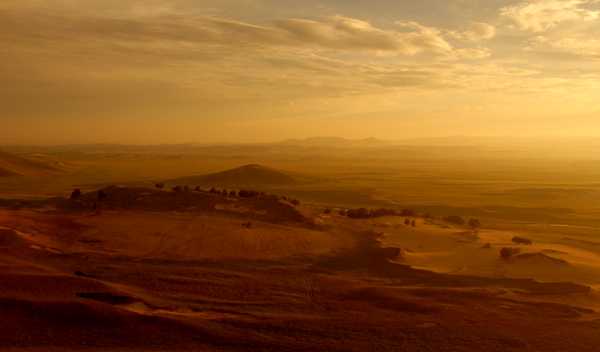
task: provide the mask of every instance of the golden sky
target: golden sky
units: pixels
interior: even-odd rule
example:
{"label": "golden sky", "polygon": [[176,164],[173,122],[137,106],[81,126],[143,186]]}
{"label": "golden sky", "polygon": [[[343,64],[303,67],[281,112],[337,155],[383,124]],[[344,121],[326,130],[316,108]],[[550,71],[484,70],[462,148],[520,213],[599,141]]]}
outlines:
{"label": "golden sky", "polygon": [[235,142],[272,142],[290,138],[331,135],[355,139],[370,137],[393,140],[423,136],[576,135],[600,136],[600,0],[536,0],[532,1],[472,0],[379,0],[361,1],[347,0],[301,1],[275,0],[0,0],[0,143],[122,142],[126,143]]}

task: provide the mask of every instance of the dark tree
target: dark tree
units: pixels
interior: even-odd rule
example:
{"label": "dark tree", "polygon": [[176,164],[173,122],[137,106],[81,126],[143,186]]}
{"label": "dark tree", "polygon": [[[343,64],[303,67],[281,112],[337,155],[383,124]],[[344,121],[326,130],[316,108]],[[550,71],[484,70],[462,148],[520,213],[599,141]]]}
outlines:
{"label": "dark tree", "polygon": [[413,226],[416,226],[416,221],[414,220],[412,220],[411,225],[411,226],[415,227]]}
{"label": "dark tree", "polygon": [[160,182],[162,183],[156,183],[156,188],[161,189],[165,188],[164,187],[164,182]]}
{"label": "dark tree", "polygon": [[209,193],[214,194],[218,193],[217,192],[217,190],[213,187],[212,187],[209,192]]}
{"label": "dark tree", "polygon": [[236,196],[236,192],[237,191],[234,190],[230,191],[229,196],[230,197],[234,197]]}
{"label": "dark tree", "polygon": [[299,200],[294,198],[294,199],[291,200],[290,203],[296,206],[299,206],[300,205],[300,201]]}
{"label": "dark tree", "polygon": [[473,228],[478,228],[482,226],[479,220],[477,219],[470,219],[468,223],[469,226]]}
{"label": "dark tree", "polygon": [[195,191],[201,192],[203,190],[199,187],[201,186],[197,186],[194,188],[194,192]]}
{"label": "dark tree", "polygon": [[330,208],[326,208],[324,211],[324,214],[330,214],[331,213],[331,209]]}
{"label": "dark tree", "polygon": [[172,188],[172,191],[180,191],[184,188],[181,186],[176,186]]}
{"label": "dark tree", "polygon": [[76,198],[81,195],[81,193],[80,189],[74,189],[74,190],[71,195],[70,197],[74,199],[75,198]]}
{"label": "dark tree", "polygon": [[107,197],[108,195],[105,191],[101,190],[100,190],[97,195],[99,199],[103,199]]}
{"label": "dark tree", "polygon": [[405,226],[406,225],[409,225],[410,223],[410,219],[406,218],[404,221]]}
{"label": "dark tree", "polygon": [[450,215],[448,216],[443,218],[444,221],[457,224],[460,225],[464,225],[465,223],[463,219],[459,216],[454,215]]}
{"label": "dark tree", "polygon": [[532,241],[530,239],[521,237],[513,237],[512,240],[514,242],[517,244],[523,244],[527,245],[528,244],[532,244]]}
{"label": "dark tree", "polygon": [[339,209],[338,212],[338,214],[342,216],[346,216],[347,215],[347,211],[344,209]]}
{"label": "dark tree", "polygon": [[224,188],[222,191],[222,195],[226,197],[228,196],[228,191]]}
{"label": "dark tree", "polygon": [[500,257],[503,259],[509,259],[513,257],[515,255],[519,253],[520,253],[520,248],[513,248],[503,247],[500,251]]}
{"label": "dark tree", "polygon": [[189,190],[189,185],[186,185],[182,188],[185,190]]}
{"label": "dark tree", "polygon": [[400,213],[400,216],[405,216],[403,217],[409,216],[407,217],[412,217],[416,216],[416,211],[413,209],[402,209]]}

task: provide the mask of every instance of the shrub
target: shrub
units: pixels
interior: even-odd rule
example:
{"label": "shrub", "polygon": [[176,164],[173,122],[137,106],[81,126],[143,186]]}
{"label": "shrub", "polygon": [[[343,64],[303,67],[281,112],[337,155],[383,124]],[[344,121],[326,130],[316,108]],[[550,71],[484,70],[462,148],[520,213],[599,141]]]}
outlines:
{"label": "shrub", "polygon": [[185,190],[189,190],[189,185],[186,185],[182,188]]}
{"label": "shrub", "polygon": [[411,225],[411,226],[415,227],[413,226],[416,226],[416,221],[414,220],[412,220]]}
{"label": "shrub", "polygon": [[224,188],[222,191],[222,195],[226,197],[228,196],[228,191]]}
{"label": "shrub", "polygon": [[448,216],[443,218],[444,221],[457,224],[460,225],[464,225],[465,223],[463,219],[459,216],[454,215],[450,215]]}
{"label": "shrub", "polygon": [[410,219],[406,218],[404,221],[405,226],[406,225],[409,225],[410,223]]}
{"label": "shrub", "polygon": [[347,211],[347,215],[348,217],[357,219],[362,218],[370,218],[370,214],[368,210],[365,208],[360,208],[358,209],[350,209]]}
{"label": "shrub", "polygon": [[503,259],[510,259],[515,255],[520,253],[520,248],[513,248],[503,247],[500,251],[500,257]]}
{"label": "shrub", "polygon": [[156,183],[155,187],[159,189],[163,189],[164,187],[164,182],[160,182],[162,183]]}
{"label": "shrub", "polygon": [[416,211],[413,209],[402,209],[400,213],[400,216],[408,217],[412,217],[416,216]]}
{"label": "shrub", "polygon": [[81,196],[81,192],[80,189],[74,189],[74,191],[72,193],[70,197],[73,198],[77,198],[80,194]]}
{"label": "shrub", "polygon": [[473,228],[478,228],[482,226],[479,220],[477,219],[470,219],[468,223],[469,226]]}
{"label": "shrub", "polygon": [[512,240],[514,242],[517,244],[523,244],[527,245],[528,244],[532,244],[532,241],[529,239],[521,237],[513,237]]}
{"label": "shrub", "polygon": [[300,205],[300,201],[299,200],[294,198],[295,199],[293,199],[289,202],[293,205],[298,206]]}
{"label": "shrub", "polygon": [[339,209],[338,212],[338,214],[342,216],[346,216],[347,215],[347,211],[344,209]]}
{"label": "shrub", "polygon": [[330,208],[326,208],[324,211],[324,214],[330,214],[331,213],[331,209]]}
{"label": "shrub", "polygon": [[229,196],[230,197],[234,197],[236,196],[236,192],[237,191],[234,190],[230,191]]}
{"label": "shrub", "polygon": [[181,186],[176,186],[172,188],[172,191],[180,191],[184,188]]}
{"label": "shrub", "polygon": [[98,193],[98,195],[97,195],[99,199],[103,199],[107,197],[108,196],[106,192],[102,190],[101,189]]}
{"label": "shrub", "polygon": [[201,192],[203,190],[199,187],[201,186],[197,186],[194,188],[194,192],[195,191]]}

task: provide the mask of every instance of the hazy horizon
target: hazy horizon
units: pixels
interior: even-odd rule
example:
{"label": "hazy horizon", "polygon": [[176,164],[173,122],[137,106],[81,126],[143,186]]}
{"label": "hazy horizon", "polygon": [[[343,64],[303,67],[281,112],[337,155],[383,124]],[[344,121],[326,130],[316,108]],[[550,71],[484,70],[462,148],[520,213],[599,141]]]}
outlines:
{"label": "hazy horizon", "polygon": [[63,140],[44,142],[38,142],[26,139],[12,143],[4,141],[0,142],[0,146],[10,147],[13,146],[40,146],[44,147],[59,146],[68,146],[105,144],[110,145],[146,146],[177,145],[225,145],[248,144],[279,144],[289,142],[302,142],[336,140],[350,142],[372,141],[386,143],[385,145],[411,145],[411,143],[416,143],[423,146],[449,143],[459,143],[463,141],[469,145],[469,143],[478,143],[483,145],[501,141],[512,141],[529,142],[544,141],[551,142],[557,140],[593,140],[600,139],[600,136],[588,135],[572,136],[574,135],[545,135],[541,134],[537,135],[500,135],[496,136],[484,135],[466,135],[457,134],[453,135],[431,136],[417,136],[399,139],[384,139],[370,136],[363,138],[348,138],[331,135],[320,135],[301,137],[296,137],[281,139],[273,138],[269,140],[257,141],[243,141],[223,140],[211,142],[205,141],[188,141],[182,140],[169,143],[145,143],[141,141],[129,140],[87,140],[83,139]]}

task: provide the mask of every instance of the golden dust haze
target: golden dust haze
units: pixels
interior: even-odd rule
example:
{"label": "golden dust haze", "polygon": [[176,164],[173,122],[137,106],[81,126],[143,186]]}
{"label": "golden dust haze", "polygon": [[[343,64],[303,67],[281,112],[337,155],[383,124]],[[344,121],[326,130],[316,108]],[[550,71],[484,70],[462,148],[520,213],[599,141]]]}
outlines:
{"label": "golden dust haze", "polygon": [[103,0],[17,0],[0,0],[0,143],[130,142],[134,143],[219,142],[267,142],[318,135],[334,135],[349,138],[375,137],[385,139],[454,135],[600,135],[600,0],[474,1],[470,0],[370,1],[209,0]]}

